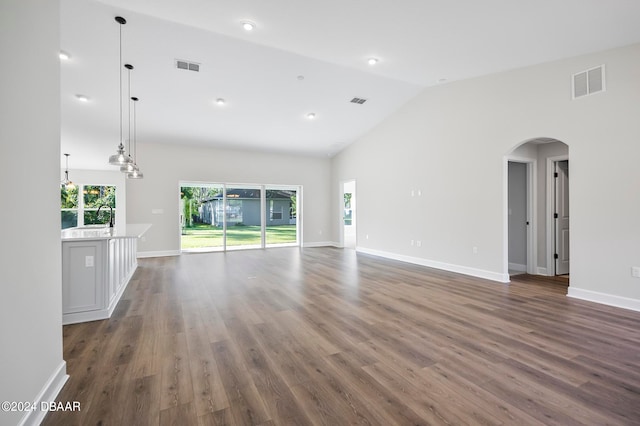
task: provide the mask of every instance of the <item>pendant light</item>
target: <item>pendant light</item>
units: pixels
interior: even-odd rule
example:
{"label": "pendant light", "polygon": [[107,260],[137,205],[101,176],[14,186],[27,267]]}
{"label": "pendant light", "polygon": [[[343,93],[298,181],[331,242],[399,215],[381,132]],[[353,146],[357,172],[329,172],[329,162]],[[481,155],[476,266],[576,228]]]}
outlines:
{"label": "pendant light", "polygon": [[118,166],[122,166],[132,162],[133,161],[130,156],[125,153],[124,146],[122,141],[123,137],[122,120],[122,26],[127,23],[123,17],[117,16],[114,20],[120,25],[119,30],[119,39],[120,43],[119,48],[119,77],[120,85],[119,83],[120,91],[119,95],[120,103],[119,107],[120,109],[120,140],[116,154],[109,156],[109,164]]}
{"label": "pendant light", "polygon": [[127,179],[143,179],[143,173],[139,169],[137,165],[137,137],[136,114],[136,104],[139,98],[135,97],[130,97],[131,101],[133,101],[133,170],[127,174]]}
{"label": "pendant light", "polygon": [[61,181],[61,186],[65,187],[68,190],[75,188],[75,184],[69,179],[69,174],[68,161],[70,154],[66,153],[64,155],[66,158],[66,163],[65,176],[64,180]]}
{"label": "pendant light", "polygon": [[[128,103],[128,146],[129,158],[131,158],[131,142],[132,138],[131,129],[131,122],[132,120],[131,115],[132,111],[131,104],[131,72],[134,68],[134,66],[130,64],[125,64],[124,66],[128,72],[128,99],[130,99]],[[134,165],[133,161],[132,161],[120,167],[120,171],[124,173],[129,173],[134,171]]]}

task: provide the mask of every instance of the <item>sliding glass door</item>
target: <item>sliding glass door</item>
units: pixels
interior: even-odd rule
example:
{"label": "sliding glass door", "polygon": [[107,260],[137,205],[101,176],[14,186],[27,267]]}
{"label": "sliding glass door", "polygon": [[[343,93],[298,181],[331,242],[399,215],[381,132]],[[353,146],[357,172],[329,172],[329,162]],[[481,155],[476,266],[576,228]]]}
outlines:
{"label": "sliding glass door", "polygon": [[189,251],[205,251],[224,250],[224,216],[223,199],[224,187],[220,184],[182,184],[180,190],[180,216],[181,238],[181,249]]}
{"label": "sliding glass door", "polygon": [[203,183],[182,183],[180,187],[180,206],[181,250],[186,251],[215,251],[299,245],[299,213],[298,203],[300,187],[294,186],[254,185]]}
{"label": "sliding glass door", "polygon": [[266,246],[296,245],[298,241],[297,207],[298,191],[296,187],[266,187],[265,201],[265,214],[266,230],[265,234],[266,242]]}
{"label": "sliding glass door", "polygon": [[259,248],[263,247],[262,238],[262,221],[261,214],[262,190],[261,186],[234,186],[228,185],[226,188],[226,210],[227,214],[226,227],[226,245],[227,249]]}

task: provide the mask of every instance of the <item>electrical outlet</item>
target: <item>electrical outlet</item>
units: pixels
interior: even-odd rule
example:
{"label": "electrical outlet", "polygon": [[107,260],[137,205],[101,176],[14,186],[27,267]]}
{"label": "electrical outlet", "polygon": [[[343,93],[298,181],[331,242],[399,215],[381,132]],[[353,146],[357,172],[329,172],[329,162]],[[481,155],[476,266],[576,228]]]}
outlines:
{"label": "electrical outlet", "polygon": [[631,269],[631,273],[632,277],[640,278],[640,267],[632,267]]}
{"label": "electrical outlet", "polygon": [[368,240],[369,238],[369,234],[366,234],[365,236],[365,240],[366,238]]}
{"label": "electrical outlet", "polygon": [[90,268],[90,267],[94,267],[94,256],[85,256],[85,267]]}
{"label": "electrical outlet", "polygon": [[476,246],[474,246],[472,250],[473,254],[478,254],[478,247]]}
{"label": "electrical outlet", "polygon": [[417,240],[416,242],[416,246],[419,247],[421,247],[421,240]]}

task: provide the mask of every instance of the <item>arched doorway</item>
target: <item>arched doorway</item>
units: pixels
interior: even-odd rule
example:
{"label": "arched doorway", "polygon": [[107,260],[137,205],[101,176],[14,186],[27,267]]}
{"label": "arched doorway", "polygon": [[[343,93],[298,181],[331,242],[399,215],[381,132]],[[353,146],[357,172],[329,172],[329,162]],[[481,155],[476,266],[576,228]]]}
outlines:
{"label": "arched doorway", "polygon": [[568,279],[570,267],[569,242],[569,146],[556,138],[540,137],[524,141],[514,147],[504,158],[504,231],[504,271],[510,275],[521,273],[549,276],[559,276]]}

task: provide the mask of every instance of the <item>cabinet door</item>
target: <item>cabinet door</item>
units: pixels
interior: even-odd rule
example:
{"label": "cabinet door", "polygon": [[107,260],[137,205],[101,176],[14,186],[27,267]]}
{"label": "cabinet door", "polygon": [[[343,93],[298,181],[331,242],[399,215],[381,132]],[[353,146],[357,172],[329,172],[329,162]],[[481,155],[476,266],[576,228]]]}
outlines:
{"label": "cabinet door", "polygon": [[88,241],[86,242],[66,242],[62,244],[63,300],[63,314],[89,311],[101,309],[104,303],[104,250],[102,241]]}

